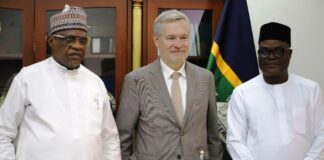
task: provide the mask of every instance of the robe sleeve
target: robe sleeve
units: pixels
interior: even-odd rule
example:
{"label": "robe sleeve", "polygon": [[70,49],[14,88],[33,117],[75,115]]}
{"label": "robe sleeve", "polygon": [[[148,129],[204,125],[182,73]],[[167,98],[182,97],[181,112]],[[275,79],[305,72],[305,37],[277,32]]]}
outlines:
{"label": "robe sleeve", "polygon": [[239,90],[235,89],[231,97],[227,114],[227,121],[228,125],[226,142],[227,144],[227,148],[233,160],[238,160],[242,159],[247,160],[253,160],[253,156],[252,156],[251,152],[247,146],[247,135],[248,127],[247,112],[245,108],[245,105],[243,97]]}
{"label": "robe sleeve", "polygon": [[312,145],[310,149],[307,153],[305,159],[306,160],[324,159],[324,100],[323,93],[319,86],[317,86],[314,91],[313,99],[312,99],[314,107],[314,115],[315,133],[315,137],[313,141]]}
{"label": "robe sleeve", "polygon": [[15,140],[18,133],[18,129],[21,123],[24,113],[26,104],[27,105],[29,105],[25,102],[26,96],[26,86],[24,86],[22,82],[22,78],[20,74],[18,74],[14,79],[5,99],[0,109],[0,159],[14,160],[16,156],[15,157],[14,140]]}

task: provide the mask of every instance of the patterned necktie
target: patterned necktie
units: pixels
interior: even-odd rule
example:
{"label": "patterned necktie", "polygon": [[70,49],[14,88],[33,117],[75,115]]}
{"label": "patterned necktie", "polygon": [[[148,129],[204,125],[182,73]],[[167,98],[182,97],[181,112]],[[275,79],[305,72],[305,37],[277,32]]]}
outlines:
{"label": "patterned necktie", "polygon": [[173,105],[174,105],[177,117],[180,123],[181,125],[182,123],[183,115],[182,104],[182,100],[181,91],[178,79],[181,75],[179,72],[174,72],[171,76],[172,80],[171,93],[171,97]]}

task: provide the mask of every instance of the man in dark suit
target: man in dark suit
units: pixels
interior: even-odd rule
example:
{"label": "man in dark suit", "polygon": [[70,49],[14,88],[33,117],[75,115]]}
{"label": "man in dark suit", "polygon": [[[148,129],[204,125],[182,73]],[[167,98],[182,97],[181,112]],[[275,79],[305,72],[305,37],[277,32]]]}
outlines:
{"label": "man in dark suit", "polygon": [[153,38],[155,45],[158,49],[159,55],[157,59],[152,63],[126,75],[123,86],[119,111],[117,115],[117,124],[120,136],[122,155],[122,160],[174,160],[178,159],[187,160],[195,160],[199,158],[200,154],[204,154],[206,159],[215,160],[220,160],[222,156],[221,142],[218,136],[217,123],[217,109],[215,97],[215,88],[213,75],[208,71],[186,61],[189,50],[190,22],[187,16],[176,10],[169,10],[160,14],[154,21],[154,34]]}

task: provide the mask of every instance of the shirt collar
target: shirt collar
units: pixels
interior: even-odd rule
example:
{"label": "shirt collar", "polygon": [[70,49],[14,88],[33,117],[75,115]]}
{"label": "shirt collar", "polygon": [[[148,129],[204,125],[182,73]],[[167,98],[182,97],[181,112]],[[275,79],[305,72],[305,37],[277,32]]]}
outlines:
{"label": "shirt collar", "polygon": [[60,64],[52,57],[48,58],[50,59],[50,63],[53,67],[62,72],[77,73],[80,69],[82,66],[81,64],[80,67],[76,69],[72,70],[69,70],[64,66]]}
{"label": "shirt collar", "polygon": [[[172,73],[177,72],[171,68],[167,65],[160,59],[161,66],[162,70],[162,72],[164,72],[168,78],[170,78]],[[182,77],[186,78],[185,65],[185,63],[184,63],[179,70],[176,71],[180,73]]]}
{"label": "shirt collar", "polygon": [[282,83],[276,84],[270,84],[265,81],[263,77],[263,74],[260,74],[260,76],[262,79],[262,81],[266,86],[271,87],[279,87],[288,85],[291,81],[290,75],[288,72],[288,80]]}

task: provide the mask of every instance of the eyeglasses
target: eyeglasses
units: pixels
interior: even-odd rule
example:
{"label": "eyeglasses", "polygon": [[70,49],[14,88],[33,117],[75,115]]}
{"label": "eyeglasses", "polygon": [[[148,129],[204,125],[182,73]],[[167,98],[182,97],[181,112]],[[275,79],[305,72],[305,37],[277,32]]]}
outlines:
{"label": "eyeglasses", "polygon": [[79,43],[83,45],[88,45],[90,41],[90,37],[86,36],[82,36],[68,35],[59,35],[55,34],[57,35],[51,35],[53,36],[61,39],[65,41],[66,44],[74,44],[78,38]]}
{"label": "eyeglasses", "polygon": [[281,58],[286,52],[292,50],[289,48],[285,48],[280,47],[272,49],[266,48],[260,48],[258,51],[259,56],[263,58],[268,58],[270,55],[271,54],[276,58]]}

